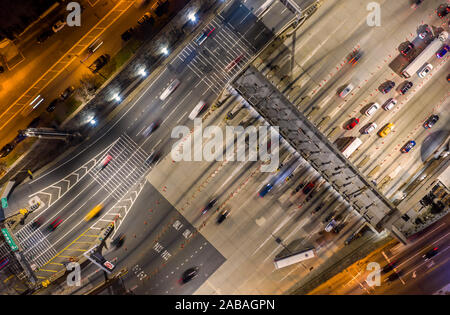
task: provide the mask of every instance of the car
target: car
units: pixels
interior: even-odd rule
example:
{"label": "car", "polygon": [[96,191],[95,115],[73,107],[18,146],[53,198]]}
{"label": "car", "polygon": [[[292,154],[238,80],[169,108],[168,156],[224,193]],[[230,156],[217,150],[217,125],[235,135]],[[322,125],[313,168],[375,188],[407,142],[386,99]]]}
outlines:
{"label": "car", "polygon": [[386,104],[383,104],[382,108],[387,111],[390,110],[392,110],[395,106],[397,104],[397,100],[394,98],[390,98],[384,103]]}
{"label": "car", "polygon": [[27,128],[35,128],[39,125],[40,119],[39,115],[38,117],[34,118],[28,125]]}
{"label": "car", "polygon": [[436,57],[438,58],[442,58],[450,49],[450,46],[449,45],[445,45],[436,53]]}
{"label": "car", "polygon": [[322,202],[322,203],[319,204],[312,212],[312,214],[319,212],[323,207],[323,206],[326,204]]}
{"label": "car", "polygon": [[351,84],[348,84],[340,93],[339,95],[341,98],[345,98],[353,89],[355,87]]}
{"label": "car", "polygon": [[116,248],[118,248],[122,246],[125,240],[125,234],[121,233],[118,235],[112,240],[111,245],[112,245]]}
{"label": "car", "polygon": [[159,122],[157,121],[155,121],[151,123],[142,133],[143,136],[146,137],[149,135],[159,127]]}
{"label": "car", "polygon": [[212,34],[215,29],[215,27],[210,30],[211,31],[206,32],[206,31],[200,34],[195,40],[195,42],[199,45],[200,45]]}
{"label": "car", "polygon": [[193,267],[188,269],[182,274],[180,281],[180,282],[184,284],[190,281],[196,277],[198,275],[199,267]]}
{"label": "car", "polygon": [[270,192],[271,189],[272,191],[273,185],[269,183],[270,184],[268,184],[259,192],[259,196],[262,198],[269,192]]}
{"label": "car", "polygon": [[103,206],[102,204],[98,204],[92,209],[88,212],[84,219],[87,222],[91,220],[93,218],[99,215],[99,214],[103,208]]}
{"label": "car", "polygon": [[449,5],[441,4],[436,11],[437,15],[439,18],[443,18],[447,16],[450,11],[450,7]]}
{"label": "car", "polygon": [[9,262],[9,259],[8,258],[4,258],[0,260],[0,270],[4,268]]}
{"label": "car", "polygon": [[202,215],[206,213],[210,210],[211,210],[214,205],[216,204],[217,200],[218,199],[213,199],[209,201],[207,205],[203,208],[202,207],[201,213]]}
{"label": "car", "polygon": [[354,128],[358,123],[359,125],[359,119],[357,118],[352,118],[349,123],[345,126],[345,129],[350,130]]}
{"label": "car", "polygon": [[315,186],[315,183],[311,182],[309,183],[304,187],[302,191],[304,195],[305,194],[306,195],[312,191]]}
{"label": "car", "polygon": [[334,220],[332,220],[326,225],[325,230],[326,232],[330,232],[336,225],[336,221]]}
{"label": "car", "polygon": [[75,87],[74,86],[70,86],[66,88],[60,95],[60,99],[63,101],[70,97],[73,93],[75,91]]}
{"label": "car", "polygon": [[5,157],[10,154],[15,147],[16,146],[12,143],[9,143],[5,145],[0,151],[0,157]]}
{"label": "car", "polygon": [[59,215],[55,220],[50,223],[47,228],[48,228],[49,231],[54,231],[63,221],[63,220]]}
{"label": "car", "polygon": [[188,118],[192,120],[194,120],[198,115],[199,114],[203,111],[204,111],[206,107],[207,107],[206,102],[201,100],[192,111],[189,115]]}
{"label": "car", "polygon": [[141,25],[149,23],[154,24],[154,18],[152,17],[150,12],[146,12],[137,22],[140,26]]}
{"label": "car", "polygon": [[217,224],[221,224],[228,216],[230,212],[229,209],[226,209],[222,211],[217,218]]}
{"label": "car", "polygon": [[433,68],[433,66],[431,64],[427,63],[419,70],[418,75],[421,78],[423,78],[429,74],[427,73],[430,73]]}
{"label": "car", "polygon": [[436,255],[439,252],[439,248],[437,247],[435,247],[429,251],[422,256],[425,260],[426,261],[430,259]]}
{"label": "car", "polygon": [[38,35],[36,39],[38,44],[40,44],[47,40],[48,38],[54,34],[55,33],[51,30],[49,29],[46,29]]}
{"label": "car", "polygon": [[405,81],[399,90],[400,94],[404,95],[413,85],[414,84],[410,81]]}
{"label": "car", "polygon": [[134,27],[130,27],[130,28],[125,31],[125,32],[121,34],[121,37],[123,41],[127,41],[131,39],[133,36],[135,32],[135,28]]}
{"label": "car", "polygon": [[377,124],[373,122],[371,123],[363,130],[363,134],[368,134],[372,132],[377,128]]}
{"label": "car", "polygon": [[95,73],[97,72],[106,65],[109,61],[109,55],[105,54],[104,54],[100,56],[89,66],[89,70],[90,69]]}
{"label": "car", "polygon": [[429,129],[432,128],[435,123],[439,120],[439,116],[437,115],[433,115],[431,116],[425,121],[424,125],[423,125],[425,129]]}
{"label": "car", "polygon": [[416,144],[416,142],[412,140],[408,141],[401,149],[401,152],[404,153],[408,153]]}
{"label": "car", "polygon": [[374,103],[366,110],[365,114],[366,116],[370,116],[376,112],[380,107],[380,105],[379,104],[375,102],[376,103]]}
{"label": "car", "polygon": [[112,156],[108,154],[101,162],[101,163],[97,165],[97,170],[102,170],[109,164],[112,159]]}
{"label": "car", "polygon": [[394,260],[395,261],[392,261],[386,265],[382,268],[381,273],[385,274],[386,273],[390,272],[392,270],[397,267],[398,263],[398,262]]}
{"label": "car", "polygon": [[54,33],[56,33],[63,29],[66,24],[67,24],[65,20],[61,18],[62,19],[60,19],[53,24],[52,29]]}
{"label": "car", "polygon": [[389,123],[378,133],[380,137],[384,137],[388,135],[393,129],[394,128],[394,124],[393,123]]}
{"label": "car", "polygon": [[163,101],[179,86],[180,82],[178,79],[173,79],[175,80],[172,80],[168,87],[167,87],[159,97],[161,101]]}
{"label": "car", "polygon": [[53,112],[60,101],[60,99],[54,99],[47,107],[47,109],[46,107],[47,112]]}
{"label": "car", "polygon": [[388,81],[384,84],[383,85],[381,89],[382,94],[386,94],[390,91],[395,87],[395,82],[391,81]]}
{"label": "car", "polygon": [[18,134],[13,141],[14,144],[16,145],[26,139],[27,137],[20,129],[18,133]]}
{"label": "car", "polygon": [[241,61],[244,56],[244,54],[241,54],[232,61],[226,66],[225,71],[229,72],[233,69],[234,69],[237,64]]}
{"label": "car", "polygon": [[424,39],[429,35],[427,34],[431,34],[431,30],[427,28],[422,32],[418,34],[420,35],[418,35],[420,39]]}
{"label": "car", "polygon": [[352,67],[357,64],[357,63],[362,56],[364,54],[360,51],[356,51],[356,52],[352,54],[352,58],[349,61],[350,64],[352,64]]}
{"label": "car", "polygon": [[415,46],[413,46],[415,45],[411,43],[407,43],[409,44],[404,48],[401,50],[401,54],[405,56],[408,56],[413,50]]}
{"label": "car", "polygon": [[155,164],[159,159],[161,155],[161,153],[159,152],[152,152],[145,162],[145,164],[150,165]]}

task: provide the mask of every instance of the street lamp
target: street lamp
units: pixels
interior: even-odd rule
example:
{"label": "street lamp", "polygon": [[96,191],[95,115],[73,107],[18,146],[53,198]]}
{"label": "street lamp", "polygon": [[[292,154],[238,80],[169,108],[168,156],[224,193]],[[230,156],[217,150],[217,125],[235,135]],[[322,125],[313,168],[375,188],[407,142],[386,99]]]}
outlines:
{"label": "street lamp", "polygon": [[162,53],[167,56],[169,53],[168,48],[167,47],[163,47],[161,50]]}
{"label": "street lamp", "polygon": [[118,102],[122,101],[121,100],[121,98],[119,94],[117,93],[115,93],[113,97],[113,99],[117,101]]}
{"label": "street lamp", "polygon": [[197,18],[194,12],[191,12],[188,16],[188,18],[190,21],[195,23],[197,20]]}
{"label": "street lamp", "polygon": [[93,118],[90,120],[90,124],[94,126],[94,124],[95,126],[97,122],[95,118]]}
{"label": "street lamp", "polygon": [[147,71],[146,73],[145,67],[144,69],[143,67],[139,69],[138,74],[143,77],[147,76]]}

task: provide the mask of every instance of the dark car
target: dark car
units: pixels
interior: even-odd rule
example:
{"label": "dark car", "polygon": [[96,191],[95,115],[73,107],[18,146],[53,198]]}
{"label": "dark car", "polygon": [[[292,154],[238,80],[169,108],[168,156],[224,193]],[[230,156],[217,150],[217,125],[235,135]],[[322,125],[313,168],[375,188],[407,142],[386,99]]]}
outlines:
{"label": "dark car", "polygon": [[151,165],[156,163],[159,159],[161,155],[159,152],[153,152],[147,159],[145,162],[147,165]]}
{"label": "dark car", "polygon": [[48,106],[46,110],[49,112],[53,112],[60,101],[59,99],[54,99]]}
{"label": "dark car", "polygon": [[14,149],[15,145],[13,143],[9,143],[5,145],[0,151],[0,157],[5,157]]}
{"label": "dark car", "polygon": [[211,199],[213,200],[209,201],[207,205],[203,208],[202,207],[201,213],[202,215],[209,211],[214,206],[217,201],[216,199]]}
{"label": "dark car", "polygon": [[228,216],[230,212],[228,209],[224,209],[226,210],[223,210],[220,214],[217,219],[217,223],[219,224],[223,222]]}
{"label": "dark car", "polygon": [[293,195],[301,190],[305,185],[305,183],[301,182],[302,183],[298,184],[292,192],[291,195]]}
{"label": "dark car", "polygon": [[410,81],[406,81],[403,85],[399,90],[400,93],[404,95],[413,85],[414,84]]}
{"label": "dark car", "polygon": [[442,58],[450,49],[450,46],[446,45],[445,45],[436,53],[436,57],[438,58]]}
{"label": "dark car", "polygon": [[406,47],[401,50],[401,54],[405,56],[407,56],[413,51],[414,47],[415,46],[411,43],[409,43]]}
{"label": "dark car", "polygon": [[123,41],[127,41],[131,39],[132,38],[134,33],[135,33],[135,29],[136,28],[132,27],[130,28],[123,33],[122,32],[121,37]]}
{"label": "dark car", "polygon": [[142,25],[147,24],[153,25],[155,23],[155,19],[152,17],[150,12],[146,12],[138,21],[138,24]]}
{"label": "dark car", "polygon": [[112,240],[111,245],[112,245],[117,248],[121,247],[123,244],[125,240],[125,234],[121,233]]}
{"label": "dark car", "polygon": [[382,85],[384,86],[381,87],[381,91],[384,95],[385,94],[392,90],[395,86],[395,82],[391,81],[389,81]]}
{"label": "dark car", "polygon": [[272,184],[268,184],[259,192],[259,196],[262,198],[273,188],[273,185]]}
{"label": "dark car", "polygon": [[394,269],[396,266],[397,268],[397,261],[391,261],[391,262],[384,266],[381,271],[383,273],[387,273]]}
{"label": "dark car", "polygon": [[55,220],[50,223],[47,228],[48,228],[49,231],[54,231],[63,221],[63,220],[59,215]]}
{"label": "dark car", "polygon": [[60,99],[63,101],[70,97],[73,93],[75,91],[75,87],[74,86],[70,86],[64,90],[60,95]]}
{"label": "dark car", "polygon": [[389,281],[389,282],[399,279],[399,277],[400,277],[402,273],[399,271],[400,272],[395,272],[391,274],[388,278],[385,279],[385,281]]}
{"label": "dark car", "polygon": [[23,131],[19,131],[18,135],[17,135],[13,141],[14,144],[16,145],[26,139],[27,137],[26,135],[21,132]]}
{"label": "dark car", "polygon": [[435,256],[439,251],[439,248],[438,247],[434,247],[434,248],[426,253],[422,256],[425,260],[428,260]]}
{"label": "dark car", "polygon": [[97,72],[107,64],[109,60],[109,55],[105,54],[100,56],[88,67],[95,73],[96,72]]}
{"label": "dark car", "polygon": [[50,29],[46,29],[48,30],[45,30],[41,33],[38,35],[37,39],[37,43],[41,44],[42,43],[46,40],[55,33]]}
{"label": "dark car", "polygon": [[198,275],[199,267],[193,267],[188,269],[183,273],[183,274],[180,280],[181,280],[181,282],[185,284],[186,283],[190,281]]}
{"label": "dark car", "polygon": [[345,129],[350,130],[354,128],[358,123],[359,125],[359,119],[357,118],[352,118],[349,123],[345,126]]}
{"label": "dark car", "polygon": [[311,191],[315,186],[316,185],[312,182],[308,183],[303,189],[302,192],[306,195],[311,192]]}
{"label": "dark car", "polygon": [[439,120],[439,116],[437,115],[433,115],[431,116],[425,121],[424,125],[423,125],[425,129],[429,129],[433,127],[435,123]]}
{"label": "dark car", "polygon": [[323,207],[325,203],[320,203],[312,212],[313,214],[319,212]]}
{"label": "dark car", "polygon": [[336,211],[332,211],[327,217],[326,216],[322,222],[325,224],[329,223],[333,218],[336,213]]}
{"label": "dark car", "polygon": [[450,11],[450,7],[449,5],[441,4],[436,11],[439,18],[443,18],[447,16]]}
{"label": "dark car", "polygon": [[39,124],[40,121],[40,117],[38,117],[34,118],[28,125],[27,128],[36,128]]}
{"label": "dark car", "polygon": [[401,152],[404,153],[408,153],[416,144],[417,143],[413,140],[408,141],[401,149]]}

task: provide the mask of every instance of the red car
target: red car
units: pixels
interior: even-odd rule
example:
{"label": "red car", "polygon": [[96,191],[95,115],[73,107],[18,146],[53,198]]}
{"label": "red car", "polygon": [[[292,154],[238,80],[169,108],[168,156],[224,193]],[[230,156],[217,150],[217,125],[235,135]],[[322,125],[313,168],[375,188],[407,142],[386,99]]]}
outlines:
{"label": "red car", "polygon": [[354,128],[359,122],[359,119],[357,118],[352,118],[349,124],[346,125],[345,129],[350,130]]}
{"label": "red car", "polygon": [[52,221],[48,227],[48,228],[50,231],[54,231],[63,221],[63,219],[59,216],[53,221]]}
{"label": "red car", "polygon": [[311,192],[311,191],[315,186],[316,185],[312,182],[308,183],[303,189],[302,192],[306,195]]}
{"label": "red car", "polygon": [[232,70],[242,59],[245,56],[242,54],[236,58],[231,62],[229,63],[225,69],[228,72]]}
{"label": "red car", "polygon": [[112,159],[112,156],[108,154],[103,160],[97,167],[98,170],[101,170],[105,168],[109,163]]}

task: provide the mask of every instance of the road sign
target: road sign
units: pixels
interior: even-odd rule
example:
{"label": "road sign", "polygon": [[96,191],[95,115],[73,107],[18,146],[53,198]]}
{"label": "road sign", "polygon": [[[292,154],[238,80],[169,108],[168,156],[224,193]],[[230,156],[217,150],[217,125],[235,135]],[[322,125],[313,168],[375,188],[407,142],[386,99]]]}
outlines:
{"label": "road sign", "polygon": [[6,228],[2,228],[1,231],[3,235],[4,236],[6,241],[10,247],[12,251],[16,251],[18,250],[18,246],[15,243],[12,237]]}
{"label": "road sign", "polygon": [[5,198],[1,198],[1,200],[2,208],[5,209],[8,207],[7,199]]}

